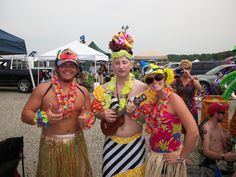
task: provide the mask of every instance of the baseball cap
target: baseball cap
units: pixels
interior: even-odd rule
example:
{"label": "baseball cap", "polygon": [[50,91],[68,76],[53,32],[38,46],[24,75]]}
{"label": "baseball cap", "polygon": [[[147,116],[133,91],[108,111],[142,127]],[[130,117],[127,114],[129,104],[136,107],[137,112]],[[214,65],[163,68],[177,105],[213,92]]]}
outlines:
{"label": "baseball cap", "polygon": [[79,65],[79,61],[76,53],[70,49],[68,48],[66,49],[62,50],[64,51],[59,50],[57,54],[57,59],[56,57],[57,61],[56,62],[58,66],[59,66],[64,63],[67,62],[74,62],[78,67]]}
{"label": "baseball cap", "polygon": [[229,106],[228,103],[224,103],[215,102],[211,103],[208,107],[208,110],[207,111],[209,115],[214,115],[214,113],[219,112],[226,112],[224,111],[228,110]]}

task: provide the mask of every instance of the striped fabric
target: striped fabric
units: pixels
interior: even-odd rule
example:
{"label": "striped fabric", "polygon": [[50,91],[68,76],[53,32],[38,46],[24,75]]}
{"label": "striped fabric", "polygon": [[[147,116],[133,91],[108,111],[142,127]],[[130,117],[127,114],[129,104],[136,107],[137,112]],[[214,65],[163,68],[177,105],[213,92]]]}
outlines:
{"label": "striped fabric", "polygon": [[143,165],[144,161],[145,151],[145,139],[140,135],[139,137],[129,142],[123,143],[122,144],[114,141],[111,137],[106,137],[105,139],[103,155],[103,165],[102,169],[103,173],[103,177],[110,177],[123,172],[133,169],[138,166]]}

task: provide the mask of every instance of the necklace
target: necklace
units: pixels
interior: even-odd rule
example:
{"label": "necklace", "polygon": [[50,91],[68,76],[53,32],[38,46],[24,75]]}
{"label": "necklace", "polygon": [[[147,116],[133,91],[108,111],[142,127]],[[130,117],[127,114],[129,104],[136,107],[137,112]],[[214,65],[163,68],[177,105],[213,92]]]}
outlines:
{"label": "necklace", "polygon": [[71,114],[73,109],[74,109],[74,105],[77,93],[77,83],[75,77],[73,80],[70,85],[69,91],[67,96],[64,92],[62,88],[61,82],[56,75],[53,75],[52,79],[52,83],[55,93],[56,93],[57,101],[59,105],[59,110],[62,112],[63,116],[64,117],[69,118]]}
{"label": "necklace", "polygon": [[159,115],[163,115],[164,110],[165,110],[167,109],[168,99],[171,94],[172,94],[173,90],[171,87],[168,87],[164,89],[164,97],[161,99],[160,100],[158,106],[158,112],[161,114]]}
{"label": "necklace", "polygon": [[[158,131],[158,130],[162,125],[162,121],[160,120],[164,120],[163,114],[166,110],[168,105],[168,100],[169,96],[173,93],[173,89],[169,87],[168,87],[164,89],[164,93],[163,98],[159,100],[159,103],[153,103],[145,104],[143,107],[144,113],[148,114],[149,115],[145,120],[147,124],[147,125],[146,129],[149,134],[152,134]],[[156,105],[158,106],[155,106]]]}
{"label": "necklace", "polygon": [[[116,75],[114,78],[113,76],[111,80],[106,86],[106,90],[101,86],[96,87],[96,88],[93,92],[94,97],[96,98],[93,102],[92,107],[94,112],[100,112],[100,111],[109,109],[112,102],[112,97],[114,94],[116,88],[117,80]],[[134,75],[131,73],[130,72],[129,76],[128,80],[127,80],[122,88],[119,100],[119,106],[118,111],[121,111],[127,104],[127,95],[130,93],[134,83],[135,79]]]}
{"label": "necklace", "polygon": [[[133,74],[131,73],[130,72],[128,80],[125,83],[121,91],[120,97],[119,100],[119,106],[118,111],[121,111],[127,104],[127,96],[130,92],[134,83],[135,79]],[[105,109],[109,109],[110,108],[111,100],[112,102],[112,97],[114,94],[115,89],[117,89],[117,77],[115,76],[116,77],[112,77],[111,81],[108,84],[106,88],[107,89],[107,93],[105,93]]]}

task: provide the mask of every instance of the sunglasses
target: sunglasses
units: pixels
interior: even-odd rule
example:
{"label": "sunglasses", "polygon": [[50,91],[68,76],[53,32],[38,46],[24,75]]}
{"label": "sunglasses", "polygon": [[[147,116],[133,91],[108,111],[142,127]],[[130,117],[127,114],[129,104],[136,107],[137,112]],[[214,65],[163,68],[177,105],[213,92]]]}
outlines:
{"label": "sunglasses", "polygon": [[226,113],[224,111],[220,111],[216,113],[221,114],[225,115],[224,114]]}
{"label": "sunglasses", "polygon": [[192,69],[190,68],[184,68],[182,69],[188,70]]}
{"label": "sunglasses", "polygon": [[148,84],[148,85],[154,82],[154,80],[159,81],[163,80],[164,76],[163,74],[158,74],[153,77],[150,77],[145,80],[146,84]]}

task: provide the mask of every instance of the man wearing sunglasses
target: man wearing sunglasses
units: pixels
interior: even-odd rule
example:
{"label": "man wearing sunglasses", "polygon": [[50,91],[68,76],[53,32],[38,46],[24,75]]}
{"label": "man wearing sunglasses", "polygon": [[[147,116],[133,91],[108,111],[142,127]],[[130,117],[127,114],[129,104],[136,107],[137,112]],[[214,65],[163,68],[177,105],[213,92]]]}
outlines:
{"label": "man wearing sunglasses", "polygon": [[[222,122],[223,122],[226,111],[228,111],[229,106],[227,103],[223,103],[213,102],[208,106],[208,110],[207,110],[209,117],[209,119],[203,126],[202,136],[203,153],[207,159],[208,160],[212,161],[213,159],[213,164],[217,163],[220,169],[224,171],[229,171],[230,167],[228,166],[226,162],[230,162],[234,162],[236,159],[236,153],[234,152],[227,152],[231,147],[232,146],[230,142],[231,137],[229,133],[229,132],[223,130],[220,124]],[[223,161],[227,161],[225,162],[221,162]]]}

